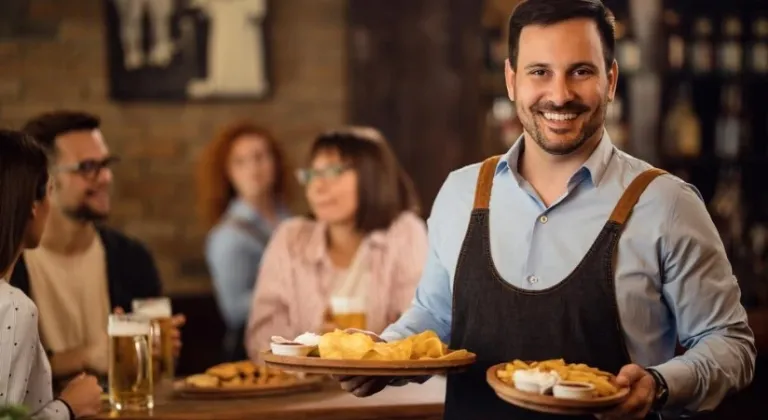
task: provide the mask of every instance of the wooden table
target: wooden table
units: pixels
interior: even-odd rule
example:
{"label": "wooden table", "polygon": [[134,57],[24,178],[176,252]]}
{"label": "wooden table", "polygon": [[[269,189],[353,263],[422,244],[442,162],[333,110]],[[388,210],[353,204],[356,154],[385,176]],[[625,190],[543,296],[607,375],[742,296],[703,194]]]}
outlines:
{"label": "wooden table", "polygon": [[401,387],[390,387],[375,395],[365,398],[358,398],[339,389],[338,384],[330,382],[319,391],[280,396],[230,400],[195,400],[175,399],[166,391],[157,392],[155,408],[151,413],[104,413],[96,419],[144,420],[148,419],[171,420],[201,420],[208,419],[225,420],[232,419],[307,420],[438,420],[442,419],[445,388],[445,378],[435,377],[421,385],[411,384]]}

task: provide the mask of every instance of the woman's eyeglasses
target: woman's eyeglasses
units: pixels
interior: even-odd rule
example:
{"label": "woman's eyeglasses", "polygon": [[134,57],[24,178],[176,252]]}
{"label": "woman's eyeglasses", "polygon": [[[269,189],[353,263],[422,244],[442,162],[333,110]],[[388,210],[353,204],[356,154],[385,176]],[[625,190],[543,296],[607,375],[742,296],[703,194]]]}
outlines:
{"label": "woman's eyeglasses", "polygon": [[302,185],[306,185],[316,178],[320,178],[331,179],[336,178],[352,167],[347,164],[339,164],[337,165],[332,165],[321,169],[307,168],[297,170],[296,175],[298,182]]}

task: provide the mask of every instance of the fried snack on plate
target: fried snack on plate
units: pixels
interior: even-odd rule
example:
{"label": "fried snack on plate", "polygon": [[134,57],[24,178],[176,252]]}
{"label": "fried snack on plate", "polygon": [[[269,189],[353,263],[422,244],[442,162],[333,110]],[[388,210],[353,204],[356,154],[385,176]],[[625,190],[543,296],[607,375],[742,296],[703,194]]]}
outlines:
{"label": "fried snack on plate", "polygon": [[389,342],[374,342],[370,336],[357,332],[349,333],[339,330],[322,335],[318,348],[320,357],[328,359],[358,360],[400,361],[413,360],[458,359],[466,357],[468,353],[464,350],[450,351],[445,344],[441,342],[436,333],[430,330],[400,340]]}
{"label": "fried snack on plate", "polygon": [[582,363],[576,364],[566,364],[563,359],[550,359],[552,360],[538,361],[527,363],[520,360],[515,360],[505,365],[505,368],[497,371],[497,376],[501,381],[514,386],[514,372],[521,370],[533,370],[541,372],[554,372],[558,376],[560,381],[570,381],[587,383],[593,385],[595,389],[594,393],[596,397],[607,397],[615,394],[620,390],[610,381],[613,375]]}
{"label": "fried snack on plate", "polygon": [[220,381],[217,377],[205,374],[197,374],[187,377],[185,380],[186,385],[197,388],[218,388]]}
{"label": "fried snack on plate", "polygon": [[217,377],[223,381],[227,381],[232,379],[239,374],[238,370],[234,363],[221,363],[223,364],[216,365],[206,370],[206,374]]}

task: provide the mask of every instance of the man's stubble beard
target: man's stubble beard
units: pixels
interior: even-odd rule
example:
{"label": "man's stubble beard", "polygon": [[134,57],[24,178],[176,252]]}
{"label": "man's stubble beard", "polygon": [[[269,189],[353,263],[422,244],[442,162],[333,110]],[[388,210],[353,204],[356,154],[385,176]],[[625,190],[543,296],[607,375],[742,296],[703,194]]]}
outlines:
{"label": "man's stubble beard", "polygon": [[540,148],[551,155],[564,156],[571,154],[581,149],[603,126],[606,117],[608,104],[608,98],[605,98],[598,109],[593,113],[592,117],[582,128],[576,141],[568,143],[564,145],[551,145],[544,134],[540,129],[536,121],[536,112],[531,109],[523,110],[518,109],[518,115],[527,116],[520,119],[524,129]]}
{"label": "man's stubble beard", "polygon": [[83,223],[93,223],[100,222],[105,220],[109,217],[109,213],[102,213],[96,212],[91,209],[85,204],[72,208],[67,208],[63,209],[63,213],[69,218],[75,221]]}

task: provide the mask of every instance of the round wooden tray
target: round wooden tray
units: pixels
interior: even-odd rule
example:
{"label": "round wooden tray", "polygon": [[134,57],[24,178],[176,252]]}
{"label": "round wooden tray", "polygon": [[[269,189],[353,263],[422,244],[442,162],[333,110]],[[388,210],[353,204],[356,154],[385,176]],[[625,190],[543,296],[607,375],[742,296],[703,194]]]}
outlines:
{"label": "round wooden tray", "polygon": [[203,388],[187,386],[184,380],[175,381],[173,388],[175,397],[186,399],[225,399],[248,398],[313,391],[320,388],[325,378],[322,376],[314,375],[303,378],[298,378],[294,381],[274,384],[254,385],[245,385],[236,387],[224,388]]}
{"label": "round wooden tray", "polygon": [[269,366],[278,368],[287,371],[337,375],[384,376],[413,376],[432,375],[461,370],[475,362],[476,357],[475,353],[469,353],[465,358],[449,360],[419,360],[397,361],[351,360],[323,359],[319,357],[303,357],[275,355],[270,351],[262,352],[262,360]]}
{"label": "round wooden tray", "polygon": [[629,388],[620,389],[618,393],[612,396],[581,400],[559,398],[549,395],[542,395],[521,391],[499,379],[496,374],[497,370],[504,369],[507,363],[503,363],[493,366],[487,370],[486,379],[488,383],[496,393],[498,397],[507,402],[525,409],[547,413],[572,415],[595,414],[609,409],[623,402],[629,394]]}

